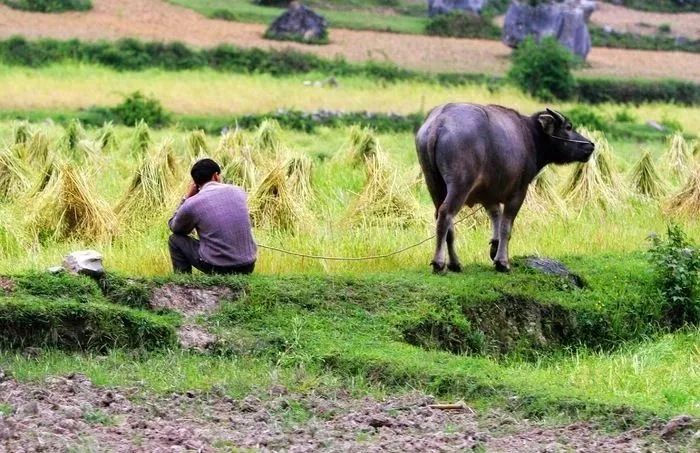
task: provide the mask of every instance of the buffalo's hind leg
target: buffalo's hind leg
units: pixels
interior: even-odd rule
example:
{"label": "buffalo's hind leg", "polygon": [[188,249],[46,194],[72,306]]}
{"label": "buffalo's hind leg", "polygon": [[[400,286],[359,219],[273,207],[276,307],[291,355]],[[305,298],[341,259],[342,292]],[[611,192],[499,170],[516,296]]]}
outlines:
{"label": "buffalo's hind leg", "polygon": [[497,253],[494,262],[496,270],[500,272],[510,272],[509,256],[508,249],[513,223],[522,205],[525,198],[525,191],[521,193],[515,194],[509,201],[505,203],[499,227],[499,243]]}
{"label": "buffalo's hind leg", "polygon": [[[453,187],[448,186],[447,195],[444,200],[437,210],[436,241],[436,251],[432,263],[434,273],[444,273],[446,269],[446,247],[449,248],[450,256],[450,270],[455,265],[455,270],[461,266],[454,250],[454,241],[453,220],[463,205],[466,198],[466,194],[461,194]],[[448,240],[450,244],[448,247]]]}
{"label": "buffalo's hind leg", "polygon": [[448,252],[449,261],[447,267],[449,271],[456,272],[462,272],[462,266],[456,252],[455,245],[455,232],[454,221],[451,223],[447,233],[446,240]]}
{"label": "buffalo's hind leg", "polygon": [[492,227],[492,236],[490,242],[490,246],[489,255],[492,262],[495,258],[499,247],[500,226],[502,214],[503,213],[502,208],[500,204],[495,204],[493,205],[485,206],[485,210],[486,210],[490,218]]}

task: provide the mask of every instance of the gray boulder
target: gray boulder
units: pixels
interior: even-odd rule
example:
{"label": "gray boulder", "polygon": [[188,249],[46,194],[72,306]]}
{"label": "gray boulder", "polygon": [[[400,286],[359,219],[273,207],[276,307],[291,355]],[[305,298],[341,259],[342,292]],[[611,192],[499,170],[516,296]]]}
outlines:
{"label": "gray boulder", "polygon": [[65,257],[63,263],[63,267],[69,272],[75,274],[85,275],[93,277],[101,277],[105,272],[102,262],[103,257],[99,252],[92,250],[86,250],[82,251],[77,251],[70,254]]}
{"label": "gray boulder", "polygon": [[446,14],[455,11],[461,11],[479,14],[487,4],[487,0],[428,0],[428,15],[431,17],[438,14]]}
{"label": "gray boulder", "polygon": [[265,37],[269,39],[286,40],[298,40],[312,42],[325,41],[327,38],[327,29],[328,25],[326,19],[309,8],[296,1],[290,3],[288,10],[281,15],[273,22],[265,33]]}
{"label": "gray boulder", "polygon": [[591,40],[586,21],[595,8],[595,2],[576,0],[570,0],[563,2],[544,2],[532,7],[529,3],[513,0],[506,14],[503,31],[503,42],[510,47],[515,48],[530,35],[538,42],[545,37],[552,36],[576,55],[585,60],[591,48]]}

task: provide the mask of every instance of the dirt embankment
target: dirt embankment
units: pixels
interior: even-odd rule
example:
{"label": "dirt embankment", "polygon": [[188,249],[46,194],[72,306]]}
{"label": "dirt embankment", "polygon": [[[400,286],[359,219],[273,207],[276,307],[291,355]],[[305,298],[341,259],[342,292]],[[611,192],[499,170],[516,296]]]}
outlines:
{"label": "dirt embankment", "polygon": [[0,384],[0,450],[16,452],[73,450],[131,452],[215,451],[236,448],[302,452],[311,451],[451,451],[483,448],[488,451],[594,451],[598,452],[671,450],[679,445],[674,441],[679,435],[687,437],[694,421],[677,421],[658,430],[638,429],[619,434],[605,433],[588,422],[548,428],[498,411],[478,414],[466,407],[456,412],[429,407],[434,402],[431,397],[413,394],[381,401],[370,398],[354,399],[343,393],[328,395],[293,395],[281,387],[272,388],[262,399],[252,396],[239,400],[232,399],[217,391],[206,394],[191,392],[163,397],[148,396],[135,389],[107,389],[94,386],[84,375],[72,375],[67,377],[54,377],[41,384],[23,384],[9,378]]}
{"label": "dirt embankment", "polygon": [[[0,36],[22,35],[35,38],[40,37],[92,39],[113,39],[130,36],[144,39],[170,41],[177,40],[196,46],[212,46],[222,43],[229,43],[244,47],[277,48],[294,48],[329,58],[340,55],[352,61],[389,60],[407,68],[439,72],[503,73],[507,69],[510,50],[498,41],[472,40],[337,29],[331,30],[331,44],[322,46],[307,45],[285,42],[274,42],[262,39],[264,25],[236,23],[206,18],[190,10],[172,5],[160,0],[94,0],[94,10],[85,13],[43,14],[22,12],[0,5]],[[581,71],[585,75],[654,78],[671,77],[700,81],[700,54],[595,48],[589,56],[587,68]]]}

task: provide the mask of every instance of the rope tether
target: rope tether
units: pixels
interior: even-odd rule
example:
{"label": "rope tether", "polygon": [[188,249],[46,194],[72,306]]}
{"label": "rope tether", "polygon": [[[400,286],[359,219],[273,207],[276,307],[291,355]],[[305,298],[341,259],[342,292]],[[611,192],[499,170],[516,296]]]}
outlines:
{"label": "rope tether", "polygon": [[[436,235],[435,234],[418,242],[386,254],[375,255],[362,257],[339,257],[315,255],[306,254],[287,250],[262,244],[257,244],[258,247],[286,254],[305,258],[322,260],[343,261],[364,261],[387,258],[404,252],[411,249],[419,246],[428,241],[434,239]],[[472,217],[477,213],[479,208],[474,208],[468,215],[452,224],[456,225]]]}

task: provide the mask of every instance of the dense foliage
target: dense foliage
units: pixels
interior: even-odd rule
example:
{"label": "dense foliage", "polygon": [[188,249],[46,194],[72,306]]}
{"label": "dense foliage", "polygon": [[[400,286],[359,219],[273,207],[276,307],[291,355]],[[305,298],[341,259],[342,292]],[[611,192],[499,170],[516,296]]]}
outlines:
{"label": "dense foliage", "polygon": [[82,11],[92,9],[92,0],[3,0],[3,3],[13,8],[30,11],[41,12],[47,12],[51,13],[55,12],[74,11]]}
{"label": "dense foliage", "polygon": [[656,279],[658,288],[664,300],[665,322],[676,328],[686,324],[697,324],[700,320],[700,250],[690,242],[680,226],[676,225],[668,226],[667,238],[663,239],[657,236],[652,237],[653,246],[650,251],[650,257],[656,269]]}
{"label": "dense foliage", "polygon": [[137,91],[125,97],[122,103],[111,109],[114,118],[113,119],[120,123],[132,126],[141,121],[143,121],[156,127],[166,125],[170,119],[168,114],[158,100],[144,95]]}
{"label": "dense foliage", "polygon": [[526,39],[512,54],[512,65],[507,76],[519,87],[524,91],[543,100],[559,99],[563,100],[571,98],[575,93],[576,84],[571,71],[575,65],[575,60],[571,53],[557,42],[555,38],[548,37],[537,43],[531,38]]}

